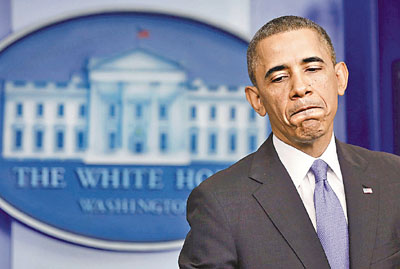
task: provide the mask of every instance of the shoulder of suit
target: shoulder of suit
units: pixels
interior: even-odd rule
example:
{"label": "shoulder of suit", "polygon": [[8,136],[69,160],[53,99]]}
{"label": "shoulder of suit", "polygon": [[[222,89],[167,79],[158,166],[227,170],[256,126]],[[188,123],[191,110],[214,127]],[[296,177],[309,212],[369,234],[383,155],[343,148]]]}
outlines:
{"label": "shoulder of suit", "polygon": [[400,156],[393,154],[385,152],[379,151],[370,150],[362,147],[350,144],[344,143],[339,141],[339,143],[342,147],[346,147],[346,148],[363,155],[365,155],[368,157],[372,157],[372,158],[376,157],[387,158],[391,159],[398,160],[400,161]]}
{"label": "shoulder of suit", "polygon": [[255,153],[251,153],[235,163],[229,167],[218,172],[208,178],[200,184],[197,188],[203,188],[213,190],[218,192],[218,190],[225,190],[240,189],[244,185],[248,183],[249,179],[249,170]]}
{"label": "shoulder of suit", "polygon": [[378,165],[382,168],[388,166],[394,168],[392,169],[400,170],[400,156],[385,152],[377,151],[370,150],[365,148],[349,144],[344,143],[339,141],[339,146],[360,156],[366,160],[369,164],[373,164]]}

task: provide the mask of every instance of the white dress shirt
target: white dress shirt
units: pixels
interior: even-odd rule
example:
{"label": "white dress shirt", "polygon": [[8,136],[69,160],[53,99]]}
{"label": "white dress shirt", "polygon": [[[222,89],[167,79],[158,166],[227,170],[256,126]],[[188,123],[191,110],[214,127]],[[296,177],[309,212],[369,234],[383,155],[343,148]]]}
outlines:
{"label": "white dress shirt", "polygon": [[314,199],[315,179],[314,174],[309,170],[315,159],[321,159],[328,164],[327,178],[328,182],[338,198],[343,210],[347,222],[347,212],[343,180],[337,155],[335,139],[333,133],[331,140],[326,150],[319,158],[315,158],[285,143],[274,135],[273,136],[273,144],[281,161],[289,174],[296,188],[315,229],[316,229],[316,216],[314,204]]}

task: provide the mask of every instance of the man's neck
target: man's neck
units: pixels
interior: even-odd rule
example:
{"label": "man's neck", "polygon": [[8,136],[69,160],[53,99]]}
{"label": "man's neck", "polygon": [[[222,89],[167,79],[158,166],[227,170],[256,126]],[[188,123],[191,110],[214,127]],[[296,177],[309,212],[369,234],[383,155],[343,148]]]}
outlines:
{"label": "man's neck", "polygon": [[315,158],[319,157],[324,153],[330,142],[333,134],[333,130],[332,132],[328,133],[321,137],[312,141],[308,141],[306,142],[289,140],[285,138],[281,138],[277,136],[280,140],[289,145]]}

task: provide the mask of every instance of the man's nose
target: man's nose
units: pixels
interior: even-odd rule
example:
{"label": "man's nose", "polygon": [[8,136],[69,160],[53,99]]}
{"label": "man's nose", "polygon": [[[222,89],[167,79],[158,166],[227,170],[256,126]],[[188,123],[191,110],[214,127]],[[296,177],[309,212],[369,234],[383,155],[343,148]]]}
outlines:
{"label": "man's nose", "polygon": [[293,75],[292,73],[292,85],[290,94],[290,98],[292,99],[301,98],[305,96],[306,95],[311,93],[311,88],[310,84],[307,80],[303,75],[298,73],[294,73]]}

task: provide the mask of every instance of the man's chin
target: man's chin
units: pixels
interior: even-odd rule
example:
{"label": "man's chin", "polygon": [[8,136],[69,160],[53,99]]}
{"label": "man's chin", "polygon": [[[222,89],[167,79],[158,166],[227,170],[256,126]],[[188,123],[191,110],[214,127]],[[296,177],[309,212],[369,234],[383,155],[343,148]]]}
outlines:
{"label": "man's chin", "polygon": [[324,136],[326,132],[321,128],[317,129],[313,129],[307,128],[309,129],[304,129],[296,130],[296,135],[294,138],[298,143],[307,144],[312,144],[317,140]]}

